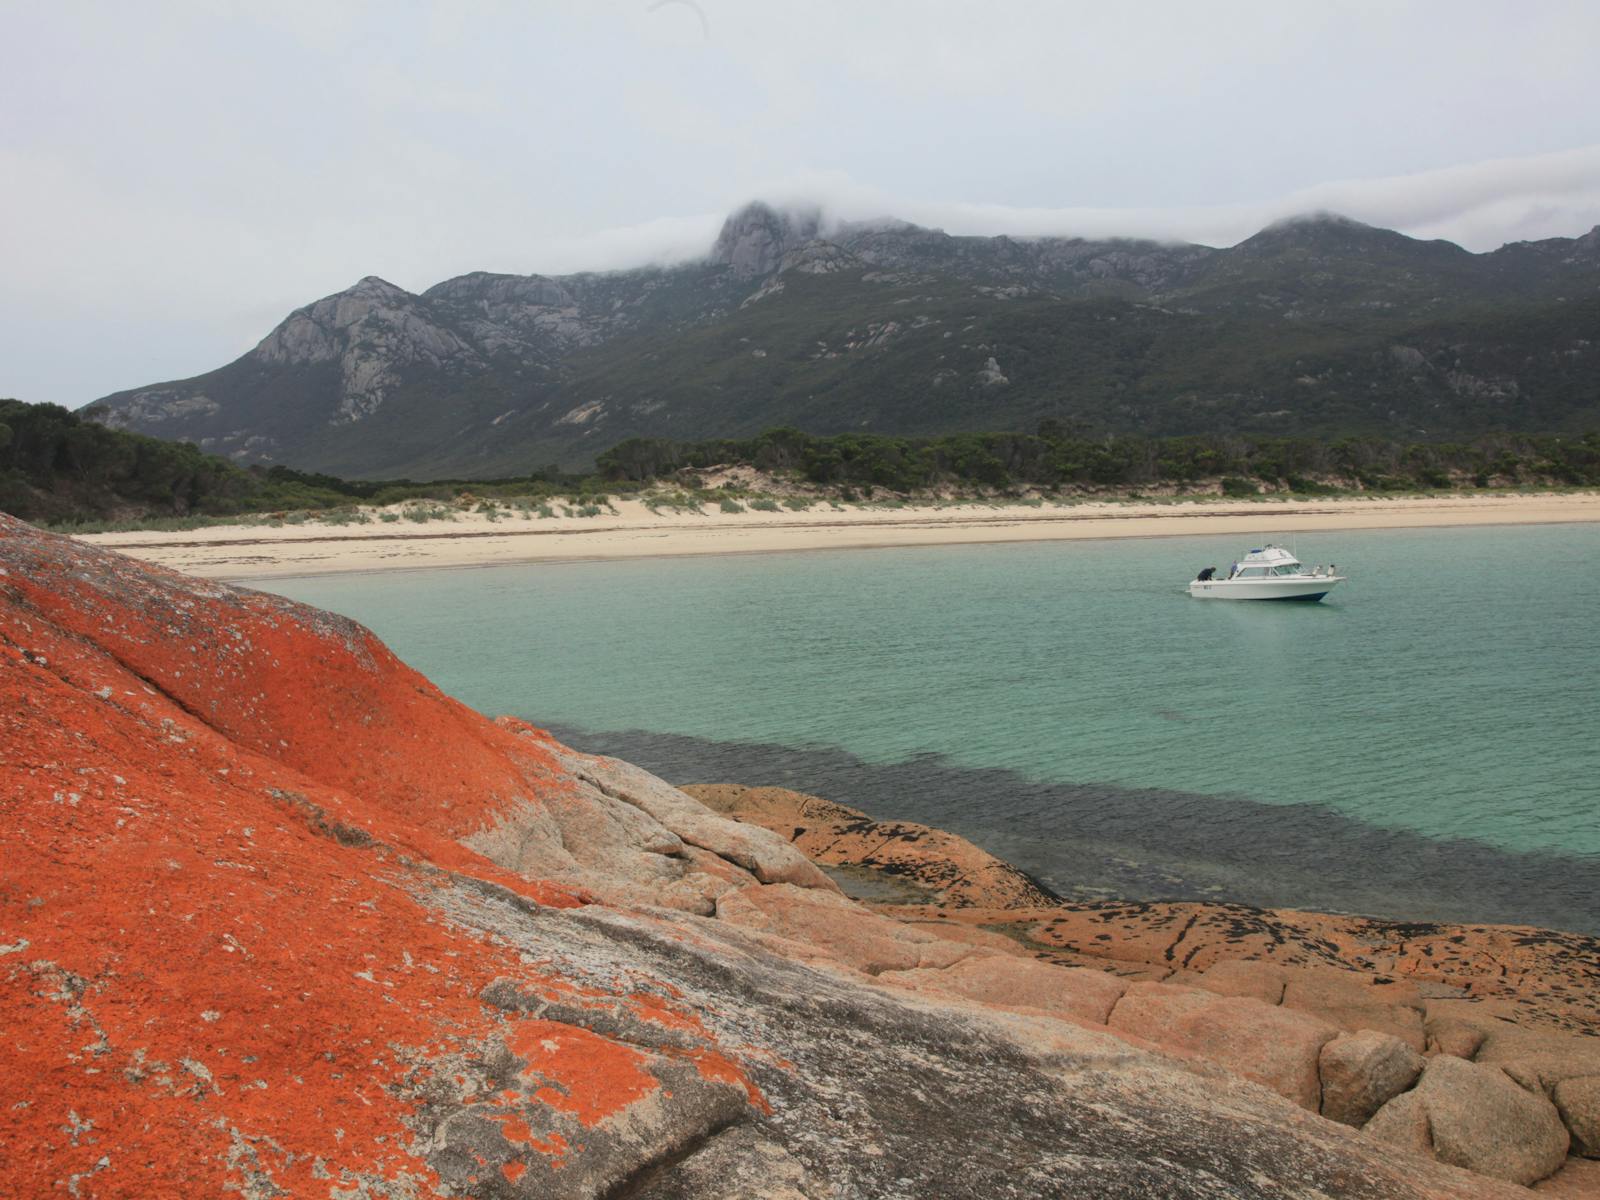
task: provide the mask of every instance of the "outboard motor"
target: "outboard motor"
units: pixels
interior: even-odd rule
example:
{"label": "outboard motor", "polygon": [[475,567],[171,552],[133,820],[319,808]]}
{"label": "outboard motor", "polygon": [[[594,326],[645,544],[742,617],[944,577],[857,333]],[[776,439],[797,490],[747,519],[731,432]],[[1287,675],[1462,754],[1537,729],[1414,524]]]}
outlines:
{"label": "outboard motor", "polygon": [[1216,570],[1215,566],[1211,566],[1203,569],[1197,577],[1197,581],[1209,581],[1214,577]]}

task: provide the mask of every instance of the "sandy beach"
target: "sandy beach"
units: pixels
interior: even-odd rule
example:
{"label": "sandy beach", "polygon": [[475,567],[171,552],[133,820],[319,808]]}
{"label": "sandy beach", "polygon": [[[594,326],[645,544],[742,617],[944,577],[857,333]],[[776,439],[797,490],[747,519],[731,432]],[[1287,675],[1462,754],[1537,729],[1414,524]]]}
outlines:
{"label": "sandy beach", "polygon": [[1393,498],[1227,501],[970,504],[917,507],[832,506],[822,501],[803,511],[653,510],[638,500],[617,500],[597,517],[499,515],[465,511],[423,522],[391,517],[357,525],[324,523],[225,525],[186,531],[142,531],[82,535],[82,540],[200,576],[234,580],[379,570],[467,567],[522,562],[1056,540],[1238,533],[1248,539],[1338,530],[1588,522],[1600,521],[1600,492]]}

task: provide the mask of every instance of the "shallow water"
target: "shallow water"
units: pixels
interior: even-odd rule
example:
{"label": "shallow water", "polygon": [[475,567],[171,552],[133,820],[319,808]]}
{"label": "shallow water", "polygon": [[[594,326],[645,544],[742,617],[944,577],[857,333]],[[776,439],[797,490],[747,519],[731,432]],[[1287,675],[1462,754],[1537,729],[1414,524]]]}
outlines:
{"label": "shallow water", "polygon": [[1187,895],[1468,920],[1517,920],[1600,930],[1600,674],[1600,525],[1303,534],[1297,547],[1306,562],[1335,561],[1353,578],[1320,605],[1191,601],[1182,587],[1201,565],[1225,565],[1247,548],[1234,538],[1200,537],[578,563],[273,581],[272,589],[356,617],[447,690],[478,709],[556,726],[576,744],[630,757],[676,781],[770,782],[819,792],[882,816],[927,821],[964,832],[1068,892]]}

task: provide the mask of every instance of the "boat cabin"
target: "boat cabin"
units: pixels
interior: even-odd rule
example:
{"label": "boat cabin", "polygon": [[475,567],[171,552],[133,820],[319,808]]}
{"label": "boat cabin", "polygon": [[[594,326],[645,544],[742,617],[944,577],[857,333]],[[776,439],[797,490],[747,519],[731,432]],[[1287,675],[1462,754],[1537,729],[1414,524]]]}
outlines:
{"label": "boat cabin", "polygon": [[1305,574],[1305,568],[1294,556],[1280,547],[1269,545],[1261,548],[1253,549],[1239,562],[1229,578],[1238,579],[1266,578],[1276,576],[1295,576]]}

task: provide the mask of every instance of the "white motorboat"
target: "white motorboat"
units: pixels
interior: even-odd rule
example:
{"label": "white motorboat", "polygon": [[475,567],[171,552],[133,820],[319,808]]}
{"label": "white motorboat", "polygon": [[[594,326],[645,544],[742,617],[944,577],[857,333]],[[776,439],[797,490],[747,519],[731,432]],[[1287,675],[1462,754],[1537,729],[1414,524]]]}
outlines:
{"label": "white motorboat", "polygon": [[1246,556],[1232,566],[1226,576],[1219,576],[1215,568],[1205,568],[1188,586],[1192,597],[1238,600],[1282,600],[1319,601],[1336,585],[1347,578],[1337,574],[1333,564],[1308,569],[1290,552],[1278,546],[1270,545],[1250,550]]}

